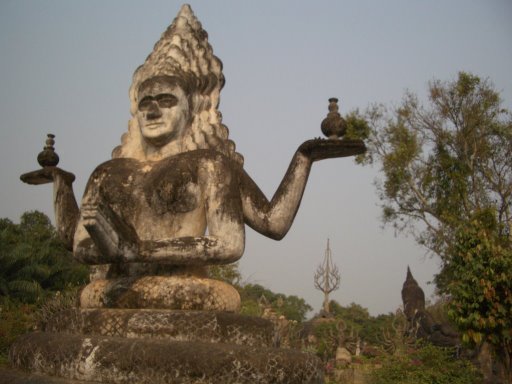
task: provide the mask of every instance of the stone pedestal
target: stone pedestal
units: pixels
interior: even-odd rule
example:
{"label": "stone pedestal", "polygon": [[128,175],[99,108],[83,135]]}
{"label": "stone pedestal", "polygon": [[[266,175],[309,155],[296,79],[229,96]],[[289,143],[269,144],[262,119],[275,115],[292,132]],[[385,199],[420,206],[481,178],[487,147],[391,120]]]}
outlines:
{"label": "stone pedestal", "polygon": [[[21,337],[11,348],[10,357],[13,367],[38,375],[49,383],[99,382],[104,383],[279,383],[323,383],[323,376],[320,362],[316,357],[299,351],[272,347],[273,327],[268,320],[225,312],[191,311],[160,309],[117,309],[107,308],[85,309],[66,310],[58,314],[48,323],[44,332],[34,332]],[[18,373],[16,383],[28,383],[39,382],[28,376],[23,380]]]}

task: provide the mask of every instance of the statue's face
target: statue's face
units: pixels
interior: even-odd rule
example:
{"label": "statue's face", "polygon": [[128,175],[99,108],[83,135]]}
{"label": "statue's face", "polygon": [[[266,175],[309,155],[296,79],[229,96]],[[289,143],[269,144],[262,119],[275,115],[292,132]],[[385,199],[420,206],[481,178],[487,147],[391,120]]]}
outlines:
{"label": "statue's face", "polygon": [[144,82],[140,87],[138,93],[138,98],[139,102],[136,115],[142,135],[148,143],[158,147],[163,146],[173,141],[181,139],[182,135],[190,120],[189,102],[186,93],[179,84],[171,78],[167,77],[157,77]]}

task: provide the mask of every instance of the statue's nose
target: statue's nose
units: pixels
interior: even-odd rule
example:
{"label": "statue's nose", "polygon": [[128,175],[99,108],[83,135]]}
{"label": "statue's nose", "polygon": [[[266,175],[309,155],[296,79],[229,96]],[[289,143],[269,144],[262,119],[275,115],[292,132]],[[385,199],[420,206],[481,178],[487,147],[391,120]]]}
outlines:
{"label": "statue's nose", "polygon": [[148,108],[146,116],[147,119],[154,119],[158,118],[162,116],[162,114],[158,105],[156,101],[152,101]]}

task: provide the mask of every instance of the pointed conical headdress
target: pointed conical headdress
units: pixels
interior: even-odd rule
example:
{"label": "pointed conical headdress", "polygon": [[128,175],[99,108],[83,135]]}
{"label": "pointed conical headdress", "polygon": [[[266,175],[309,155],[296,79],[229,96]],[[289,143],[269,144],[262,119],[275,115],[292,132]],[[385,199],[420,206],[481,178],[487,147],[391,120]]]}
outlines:
{"label": "pointed conical headdress", "polygon": [[[130,112],[135,117],[138,102],[137,96],[140,85],[145,81],[158,76],[168,76],[175,77],[189,96],[192,107],[192,122],[184,134],[182,142],[184,151],[199,149],[214,149],[232,158],[239,164],[243,164],[243,157],[235,151],[235,145],[228,137],[229,133],[228,129],[222,122],[222,116],[218,109],[220,97],[220,91],[225,82],[222,70],[222,63],[213,53],[212,48],[208,41],[208,35],[194,14],[189,5],[183,5],[173,22],[162,35],[160,39],[155,45],[153,50],[142,65],[135,71],[129,93],[131,104]],[[120,146],[114,148],[112,154],[113,158],[126,157],[144,160],[143,142],[137,120],[133,117],[129,122],[129,130],[122,137]]]}
{"label": "pointed conical headdress", "polygon": [[137,100],[137,92],[140,85],[143,81],[156,76],[172,76],[181,79],[189,90],[202,94],[208,94],[212,100],[212,104],[217,103],[220,91],[224,84],[224,77],[222,73],[222,63],[213,53],[212,48],[208,41],[208,35],[188,4],[184,4],[173,22],[162,35],[160,39],[155,45],[153,50],[142,65],[135,71],[130,92],[130,98],[132,102],[132,115],[135,111]]}

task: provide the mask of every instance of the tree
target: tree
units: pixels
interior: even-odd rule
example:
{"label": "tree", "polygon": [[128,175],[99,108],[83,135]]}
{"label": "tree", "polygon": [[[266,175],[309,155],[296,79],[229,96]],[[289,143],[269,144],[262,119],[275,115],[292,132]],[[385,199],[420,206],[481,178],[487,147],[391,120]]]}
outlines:
{"label": "tree", "polygon": [[360,339],[363,342],[374,346],[381,345],[383,341],[383,330],[391,326],[391,324],[395,316],[393,313],[387,314],[382,314],[375,317],[370,315],[367,308],[365,308],[358,304],[352,303],[347,306],[343,306],[334,300],[330,302],[331,313],[338,319],[342,319],[345,324],[347,336],[351,333],[355,333]]}
{"label": "tree", "polygon": [[241,297],[242,314],[259,315],[260,309],[259,304],[263,297],[264,297],[266,301],[278,315],[283,315],[289,320],[304,321],[307,313],[313,309],[305,300],[294,295],[289,296],[279,293],[275,293],[268,289],[258,284],[247,284],[242,287],[239,290]]}
{"label": "tree", "polygon": [[[512,274],[510,259],[512,212],[512,121],[510,113],[503,108],[499,94],[490,82],[468,73],[460,72],[456,80],[450,82],[432,81],[429,85],[428,103],[424,106],[414,94],[407,93],[399,107],[391,111],[381,106],[372,107],[366,115],[371,129],[367,144],[369,149],[366,162],[378,161],[382,165],[383,179],[377,185],[382,203],[384,222],[392,224],[397,231],[412,234],[416,241],[440,257],[442,269],[435,281],[441,292],[450,296],[450,315],[464,333],[464,339],[476,342],[487,340],[499,348],[511,352],[510,334],[501,330],[512,328],[512,307],[510,302]],[[486,333],[482,330],[484,325],[491,325]]]}
{"label": "tree", "polygon": [[242,276],[239,270],[239,262],[223,265],[212,265],[208,266],[208,274],[210,278],[222,281],[234,286],[239,287],[242,281]]}
{"label": "tree", "polygon": [[77,263],[72,257],[71,253],[64,248],[47,216],[40,212],[35,211],[23,213],[19,225],[7,219],[0,219],[0,295],[30,303],[36,302],[48,292],[63,290],[69,287],[84,284],[88,278],[88,271],[87,267]]}
{"label": "tree", "polygon": [[420,384],[429,384],[433,383],[442,384],[474,384],[481,383],[481,378],[474,366],[466,360],[454,359],[453,354],[451,350],[430,345],[420,345],[404,354],[385,355],[380,368],[371,371],[368,381],[371,384],[407,384],[411,383]]}

